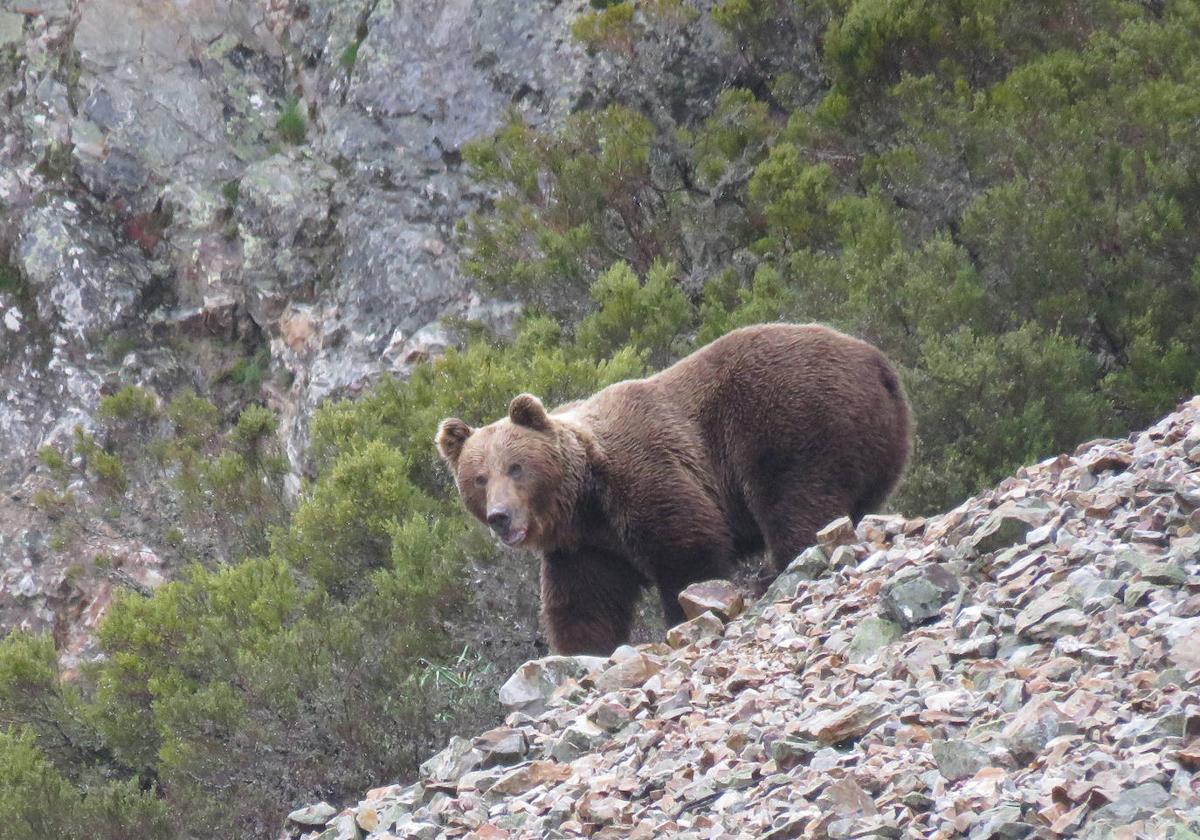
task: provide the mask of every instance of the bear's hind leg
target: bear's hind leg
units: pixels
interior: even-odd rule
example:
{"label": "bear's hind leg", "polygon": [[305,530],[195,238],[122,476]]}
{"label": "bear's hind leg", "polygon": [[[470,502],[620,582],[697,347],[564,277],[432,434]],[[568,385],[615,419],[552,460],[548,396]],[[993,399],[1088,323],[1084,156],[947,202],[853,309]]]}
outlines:
{"label": "bear's hind leg", "polygon": [[542,605],[541,616],[552,652],[565,655],[589,654],[608,655],[618,646],[628,641],[635,607],[642,587],[646,582],[633,566],[616,554],[586,549],[567,552],[556,552],[543,559],[541,570]]}
{"label": "bear's hind leg", "polygon": [[693,583],[725,577],[728,573],[729,562],[722,562],[697,551],[691,555],[683,573],[673,574],[669,572],[659,575],[656,582],[662,608],[665,625],[669,628],[682,623],[686,617],[679,603],[678,597],[684,588]]}
{"label": "bear's hind leg", "polygon": [[805,549],[816,544],[816,532],[834,519],[852,513],[852,503],[837,493],[822,493],[803,486],[803,482],[797,479],[794,484],[773,488],[770,494],[764,493],[751,501],[751,510],[762,531],[772,567],[776,572],[781,572]]}

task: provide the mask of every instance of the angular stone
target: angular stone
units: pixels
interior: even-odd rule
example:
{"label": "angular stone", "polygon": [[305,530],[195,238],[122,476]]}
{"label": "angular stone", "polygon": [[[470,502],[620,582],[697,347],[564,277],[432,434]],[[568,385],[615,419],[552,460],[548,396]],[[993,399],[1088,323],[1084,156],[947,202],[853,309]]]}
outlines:
{"label": "angular stone", "polygon": [[724,630],[724,622],[711,611],[707,611],[692,619],[669,629],[666,638],[668,645],[676,649],[708,639],[720,636]]}
{"label": "angular stone", "polygon": [[1035,599],[1016,616],[1015,631],[1019,635],[1032,640],[1052,640],[1067,632],[1073,632],[1088,625],[1087,619],[1082,613],[1072,607],[1070,597],[1064,591],[1053,591],[1044,594]]}
{"label": "angular stone", "polygon": [[843,741],[860,737],[873,728],[887,717],[888,707],[883,703],[871,697],[863,697],[841,709],[820,712],[807,719],[802,726],[800,731],[824,744],[835,744]]}
{"label": "angular stone", "polygon": [[369,804],[365,805],[361,805],[355,810],[354,819],[359,829],[365,832],[370,833],[380,826],[380,810],[374,805]]}
{"label": "angular stone", "polygon": [[1151,592],[1156,588],[1155,584],[1145,581],[1138,581],[1128,585],[1124,591],[1123,598],[1123,602],[1126,607],[1131,609],[1141,605],[1148,597]]}
{"label": "angular stone", "polygon": [[998,646],[998,636],[989,634],[981,636],[958,640],[950,644],[947,649],[948,655],[952,661],[959,659],[992,658],[996,657]]}
{"label": "angular stone", "polygon": [[880,597],[882,607],[902,628],[911,629],[937,616],[942,608],[959,590],[959,583],[955,575],[941,565],[932,564],[914,569],[906,569],[883,586]]}
{"label": "angular stone", "polygon": [[520,795],[540,785],[557,783],[568,779],[572,772],[570,766],[553,761],[534,761],[511,770],[494,783],[488,793],[514,796]]}
{"label": "angular stone", "polygon": [[1125,453],[1114,450],[1104,450],[1087,459],[1086,466],[1091,473],[1096,474],[1110,470],[1120,472],[1127,470],[1133,463],[1132,457]]}
{"label": "angular stone", "polygon": [[861,663],[872,659],[883,648],[903,635],[900,625],[882,618],[870,617],[860,622],[846,654],[851,663]]}
{"label": "angular stone", "polygon": [[850,518],[843,516],[832,521],[816,533],[817,544],[824,550],[826,554],[830,554],[837,547],[850,545],[859,541],[853,524]]}
{"label": "angular stone", "polygon": [[725,580],[711,580],[690,585],[679,594],[678,601],[688,619],[694,619],[706,612],[711,612],[726,621],[736,617],[744,610],[744,600],[740,591],[731,583]]}
{"label": "angular stone", "polygon": [[329,840],[359,840],[361,833],[354,813],[342,813],[329,823],[326,831],[320,836]]}
{"label": "angular stone", "polygon": [[844,545],[835,548],[829,558],[829,564],[830,568],[837,569],[845,568],[853,566],[857,564],[857,555],[851,547]]}
{"label": "angular stone", "polygon": [[1045,503],[1038,500],[1026,500],[1025,504],[1008,502],[995,509],[967,541],[967,545],[979,554],[993,553],[1007,547],[1023,542],[1030,531],[1043,524],[1048,517],[1049,510]]}
{"label": "angular stone", "polygon": [[816,742],[791,738],[777,740],[771,744],[770,751],[771,756],[781,770],[787,771],[805,762],[821,749],[822,745]]}
{"label": "angular stone", "polygon": [[1175,666],[1187,670],[1200,669],[1200,616],[1178,620],[1162,633],[1168,644],[1168,657]]}
{"label": "angular stone", "polygon": [[563,733],[550,749],[550,755],[560,763],[568,763],[583,755],[591,752],[609,736],[606,732],[587,718],[581,716],[574,721]]}
{"label": "angular stone", "polygon": [[435,784],[453,781],[468,771],[476,769],[480,766],[483,756],[467,739],[456,736],[452,736],[447,747],[421,764],[419,770],[422,779]]}
{"label": "angular stone", "polygon": [[606,667],[608,663],[607,657],[589,656],[549,656],[539,659],[528,661],[518,668],[499,690],[499,702],[509,710],[519,710],[531,714],[541,713],[556,688],[568,679],[578,679],[591,672]]}
{"label": "angular stone", "polygon": [[288,813],[287,820],[299,825],[316,826],[324,826],[338,813],[337,809],[325,802],[321,802],[298,809]]}
{"label": "angular stone", "polygon": [[[1171,559],[1181,565],[1195,564],[1200,563],[1200,536],[1189,537],[1176,539],[1171,542],[1169,553]],[[1192,515],[1192,520],[1200,523],[1200,508]]]}
{"label": "angular stone", "polygon": [[612,700],[602,700],[588,713],[588,717],[594,724],[607,732],[613,732],[619,730],[630,721],[632,715],[629,709]]}
{"label": "angular stone", "polygon": [[528,743],[525,735],[521,730],[505,727],[500,727],[491,730],[474,739],[473,746],[482,756],[481,765],[484,769],[500,765],[505,766],[515,764],[523,760],[528,752]]}
{"label": "angular stone", "polygon": [[1021,820],[1022,812],[1020,807],[1016,805],[1003,804],[989,809],[981,814],[971,829],[968,836],[969,840],[1020,840],[1030,835],[1034,830],[1034,826]]}
{"label": "angular stone", "polygon": [[[386,837],[396,836],[408,840],[433,840],[442,834],[442,827],[436,823],[411,817],[398,820],[395,826],[395,834]],[[379,840],[385,840],[385,838],[379,838]]]}
{"label": "angular stone", "polygon": [[638,652],[605,669],[596,679],[596,686],[599,691],[606,692],[639,686],[663,668],[663,662],[655,657]]}
{"label": "angular stone", "polygon": [[1157,562],[1147,564],[1140,569],[1139,574],[1142,580],[1156,585],[1167,586],[1182,586],[1188,578],[1187,572],[1180,566],[1170,562]]}
{"label": "angular stone", "polygon": [[1159,783],[1147,782],[1122,792],[1116,799],[1095,811],[1091,819],[1096,822],[1109,822],[1126,825],[1137,820],[1145,819],[1163,810],[1171,800],[1171,796]]}
{"label": "angular stone", "polygon": [[488,791],[495,783],[499,779],[509,772],[509,767],[498,766],[482,770],[471,771],[458,778],[456,791],[460,793],[465,790],[475,790],[481,793]]}
{"label": "angular stone", "polygon": [[931,745],[932,754],[940,772],[948,781],[953,782],[973,776],[983,768],[989,766],[990,762],[987,752],[975,744],[962,740],[934,740]]}
{"label": "angular stone", "polygon": [[829,566],[828,556],[819,546],[812,546],[804,551],[792,561],[786,569],[786,573],[793,573],[801,576],[802,580],[815,580],[823,576]]}
{"label": "angular stone", "polygon": [[1059,733],[1061,714],[1053,701],[1047,698],[1035,697],[1023,706],[1002,731],[1006,746],[1018,761],[1028,763],[1044,749],[1047,743]]}

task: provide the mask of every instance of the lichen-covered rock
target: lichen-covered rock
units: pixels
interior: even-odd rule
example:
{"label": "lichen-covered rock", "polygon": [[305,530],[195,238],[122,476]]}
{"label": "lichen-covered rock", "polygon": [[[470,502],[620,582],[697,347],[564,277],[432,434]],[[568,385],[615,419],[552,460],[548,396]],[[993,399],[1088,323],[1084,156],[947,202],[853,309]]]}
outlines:
{"label": "lichen-covered rock", "polygon": [[525,662],[499,689],[499,699],[502,705],[512,710],[519,710],[534,714],[541,711],[556,689],[568,679],[577,679],[607,666],[609,661],[606,657],[586,656],[569,657],[563,656],[550,656]]}
{"label": "lichen-covered rock", "polygon": [[1036,499],[1028,499],[1002,505],[988,515],[981,525],[965,543],[969,548],[979,554],[993,553],[1023,541],[1028,533],[1045,522],[1049,511],[1044,503]]}
{"label": "lichen-covered rock", "polygon": [[976,745],[966,741],[951,741],[935,740],[930,747],[939,771],[949,781],[954,782],[973,776],[991,763],[987,752]]}
{"label": "lichen-covered rock", "polygon": [[300,825],[313,826],[325,826],[337,813],[337,809],[325,802],[315,804],[297,809],[288,814],[287,820]]}
{"label": "lichen-covered rock", "polygon": [[674,648],[679,648],[689,644],[695,644],[709,638],[718,637],[723,631],[725,622],[715,614],[710,611],[705,611],[699,615],[668,630],[666,638],[668,644]]}
{"label": "lichen-covered rock", "polygon": [[882,618],[870,617],[860,623],[850,644],[848,651],[849,660],[856,663],[867,661],[879,654],[881,650],[892,642],[901,637],[902,633],[901,627],[895,623]]}
{"label": "lichen-covered rock", "polygon": [[939,564],[904,571],[886,584],[881,592],[881,602],[884,609],[903,628],[912,628],[938,615],[943,607],[959,590],[959,583],[953,572]]}

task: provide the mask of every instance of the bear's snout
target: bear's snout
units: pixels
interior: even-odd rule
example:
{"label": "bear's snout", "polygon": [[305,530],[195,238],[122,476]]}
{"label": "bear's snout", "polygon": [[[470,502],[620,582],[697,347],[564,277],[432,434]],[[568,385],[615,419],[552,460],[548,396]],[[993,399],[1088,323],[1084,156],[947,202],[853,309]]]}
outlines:
{"label": "bear's snout", "polygon": [[511,517],[505,508],[493,508],[488,513],[486,519],[489,526],[493,529],[501,533],[507,531],[511,523]]}
{"label": "bear's snout", "polygon": [[512,515],[505,506],[495,506],[488,509],[486,517],[486,522],[496,535],[507,545],[513,546],[521,542],[526,537],[527,529],[522,527],[514,527]]}

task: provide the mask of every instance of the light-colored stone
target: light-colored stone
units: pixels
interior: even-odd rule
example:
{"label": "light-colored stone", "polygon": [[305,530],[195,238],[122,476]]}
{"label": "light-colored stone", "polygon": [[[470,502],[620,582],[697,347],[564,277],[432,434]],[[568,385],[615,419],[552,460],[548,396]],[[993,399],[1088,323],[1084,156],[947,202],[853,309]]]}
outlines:
{"label": "light-colored stone", "polygon": [[321,802],[316,804],[297,809],[289,813],[287,817],[288,821],[301,825],[312,826],[324,826],[338,813],[337,809],[325,802]]}
{"label": "light-colored stone", "polygon": [[677,597],[687,619],[694,619],[707,612],[711,612],[723,620],[727,621],[740,615],[744,608],[744,599],[740,591],[731,582],[724,580],[712,580],[689,585]]}
{"label": "light-colored stone", "polygon": [[578,679],[591,672],[605,668],[608,664],[607,657],[589,656],[551,656],[525,662],[499,689],[499,702],[510,710],[520,710],[534,715],[542,711],[556,688],[568,679]]}
{"label": "light-colored stone", "polygon": [[816,533],[817,543],[827,554],[831,554],[836,547],[852,545],[858,541],[854,525],[850,518],[844,516],[830,522]]}

